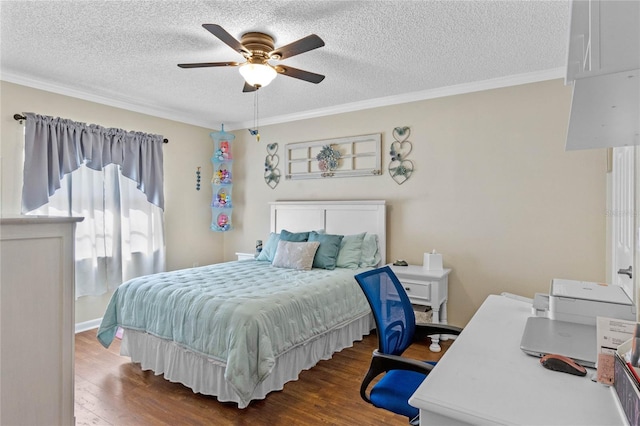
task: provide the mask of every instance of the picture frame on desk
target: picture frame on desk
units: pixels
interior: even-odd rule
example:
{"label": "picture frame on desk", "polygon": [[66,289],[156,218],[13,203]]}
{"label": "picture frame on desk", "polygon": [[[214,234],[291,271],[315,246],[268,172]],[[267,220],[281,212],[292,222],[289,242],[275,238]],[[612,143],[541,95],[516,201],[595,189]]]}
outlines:
{"label": "picture frame on desk", "polygon": [[613,386],[623,411],[630,425],[640,425],[640,385],[635,375],[631,370],[628,363],[624,360],[620,354],[616,353],[614,365],[614,382]]}

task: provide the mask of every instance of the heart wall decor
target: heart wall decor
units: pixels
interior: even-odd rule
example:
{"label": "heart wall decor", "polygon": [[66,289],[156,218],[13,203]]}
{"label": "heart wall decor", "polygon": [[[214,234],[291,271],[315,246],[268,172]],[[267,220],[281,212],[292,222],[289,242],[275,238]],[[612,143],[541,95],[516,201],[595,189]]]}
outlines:
{"label": "heart wall decor", "polygon": [[394,128],[392,134],[395,140],[391,143],[390,152],[391,159],[388,168],[389,173],[393,180],[399,185],[401,185],[409,179],[413,172],[414,167],[412,161],[407,159],[412,150],[412,144],[408,139],[411,132],[408,126]]}
{"label": "heart wall decor", "polygon": [[277,143],[272,143],[267,145],[266,149],[267,153],[264,164],[264,178],[267,185],[273,190],[279,183],[280,179],[280,172],[278,168],[279,162],[279,156],[277,155],[278,145]]}

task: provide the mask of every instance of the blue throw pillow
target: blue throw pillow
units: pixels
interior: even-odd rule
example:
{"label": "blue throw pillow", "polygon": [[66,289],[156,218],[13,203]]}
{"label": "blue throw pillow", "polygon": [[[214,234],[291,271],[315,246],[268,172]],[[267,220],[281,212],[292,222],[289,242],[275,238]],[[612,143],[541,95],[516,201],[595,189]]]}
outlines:
{"label": "blue throw pillow", "polygon": [[267,261],[272,262],[274,258],[280,238],[280,234],[270,233],[269,239],[267,241],[265,245],[264,243],[263,249],[256,258],[256,260],[261,261]]}
{"label": "blue throw pillow", "polygon": [[297,242],[305,242],[307,241],[309,236],[309,232],[305,232],[293,233],[283,229],[280,234],[280,240],[284,241]]}
{"label": "blue throw pillow", "polygon": [[331,270],[335,269],[338,255],[343,235],[324,234],[320,234],[314,231],[310,231],[308,241],[311,242],[316,241],[320,243],[315,255],[313,262],[313,267]]}

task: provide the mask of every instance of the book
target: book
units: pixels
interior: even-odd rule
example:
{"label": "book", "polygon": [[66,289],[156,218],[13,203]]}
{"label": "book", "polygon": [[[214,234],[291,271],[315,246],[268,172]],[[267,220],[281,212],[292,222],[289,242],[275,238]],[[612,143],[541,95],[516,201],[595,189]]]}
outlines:
{"label": "book", "polygon": [[640,425],[640,385],[632,371],[633,367],[621,356],[617,352],[614,356],[614,382],[613,386],[617,397],[630,425],[635,426]]}
{"label": "book", "polygon": [[597,317],[597,381],[607,385],[612,385],[614,380],[614,354],[623,347],[624,355],[628,357],[627,361],[633,362],[632,357],[638,364],[637,356],[631,357],[632,344],[628,348],[624,346],[634,338],[638,329],[638,323],[634,321],[616,319],[605,317]]}

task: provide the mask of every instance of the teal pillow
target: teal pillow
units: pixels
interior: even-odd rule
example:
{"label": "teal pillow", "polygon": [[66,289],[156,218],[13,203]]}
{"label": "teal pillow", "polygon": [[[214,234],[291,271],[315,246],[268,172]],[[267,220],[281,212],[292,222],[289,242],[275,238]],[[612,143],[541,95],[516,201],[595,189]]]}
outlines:
{"label": "teal pillow", "polygon": [[362,244],[366,233],[362,233],[353,235],[346,235],[342,240],[336,263],[336,267],[353,269],[358,268],[362,254]]}
{"label": "teal pillow", "polygon": [[267,261],[272,262],[274,258],[280,238],[280,234],[270,233],[269,239],[267,241],[264,245],[262,250],[256,258],[256,260],[261,261]]}
{"label": "teal pillow", "polygon": [[283,229],[280,234],[280,240],[284,241],[297,242],[304,242],[308,241],[309,233],[310,232],[305,232],[293,233]]}
{"label": "teal pillow", "polygon": [[320,243],[315,255],[313,262],[313,267],[331,270],[335,269],[338,255],[343,235],[324,234],[320,234],[312,230],[309,234],[308,241],[312,242],[316,241]]}
{"label": "teal pillow", "polygon": [[360,267],[376,267],[381,260],[381,256],[378,250],[378,238],[376,234],[367,233],[364,238],[362,246],[362,256],[360,260]]}

